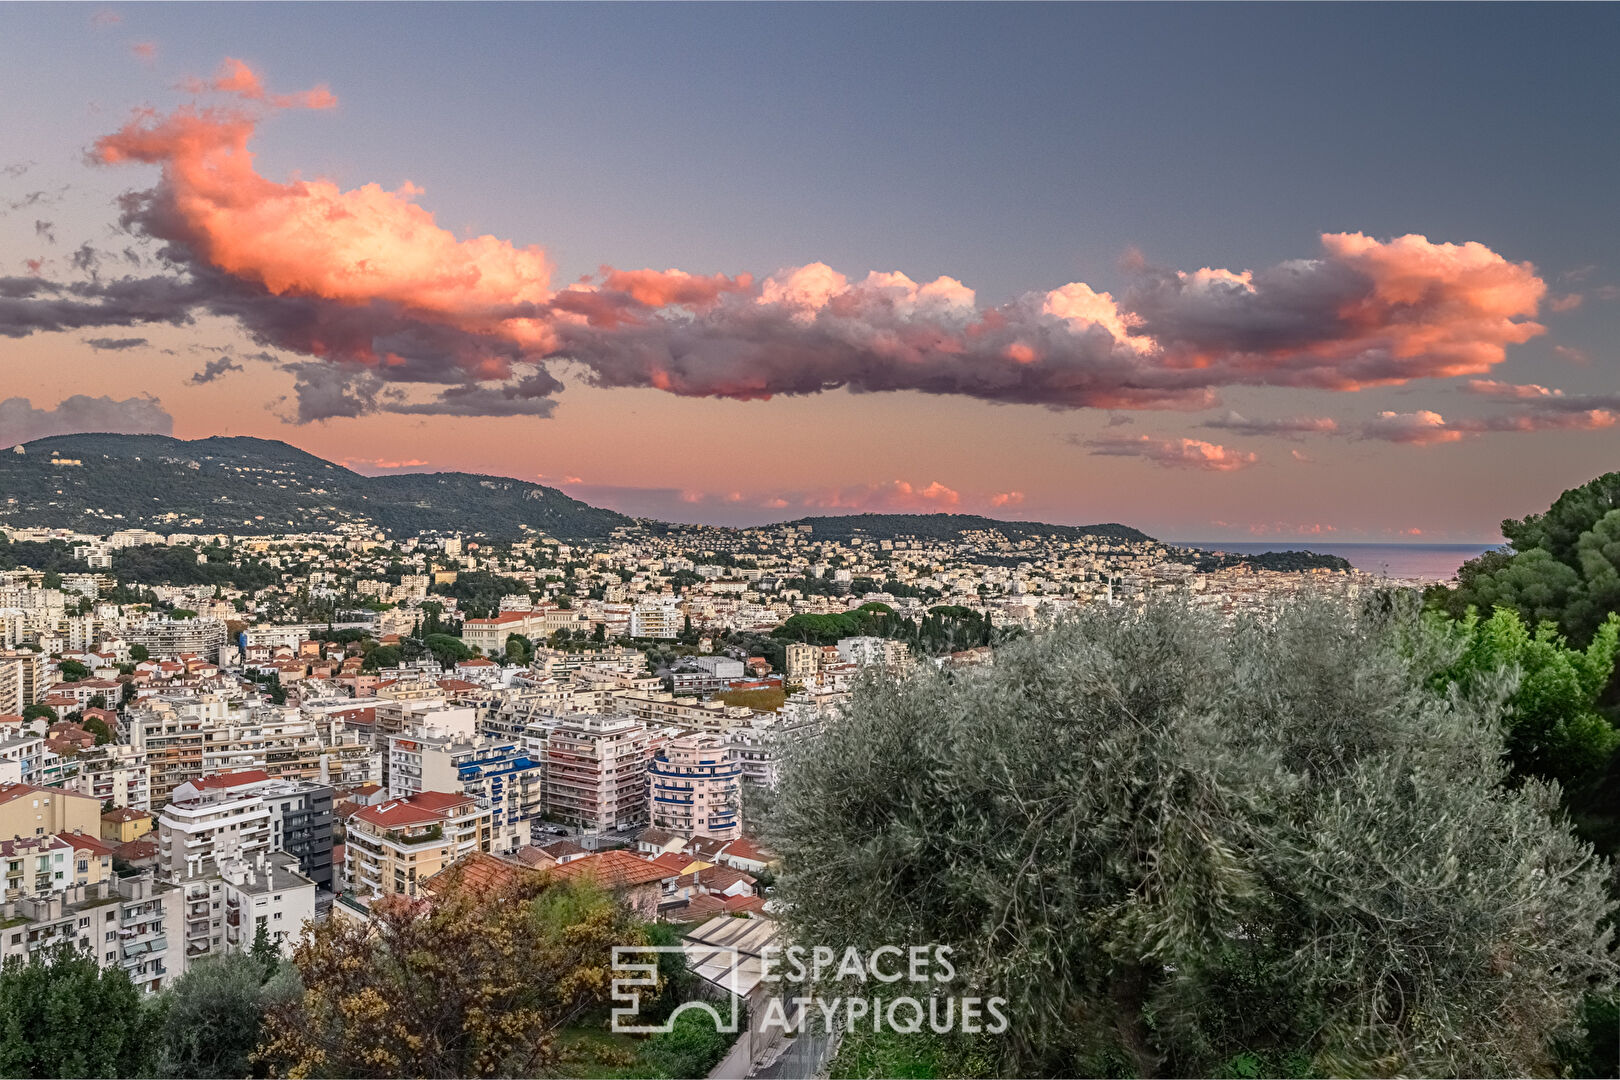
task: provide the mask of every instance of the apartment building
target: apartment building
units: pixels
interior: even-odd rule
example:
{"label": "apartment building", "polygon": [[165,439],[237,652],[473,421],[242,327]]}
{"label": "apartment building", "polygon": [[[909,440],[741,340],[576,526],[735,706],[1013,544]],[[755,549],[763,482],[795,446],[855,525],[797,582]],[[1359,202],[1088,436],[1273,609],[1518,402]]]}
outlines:
{"label": "apartment building", "polygon": [[306,923],[316,918],[316,884],[299,871],[296,858],[284,851],[260,853],[251,859],[228,859],[221,863],[205,860],[175,884],[175,893],[182,898],[184,959],[188,965],[204,956],[243,951],[252,947],[259,926],[264,926],[268,937],[288,956]]}
{"label": "apartment building", "polygon": [[720,736],[702,733],[677,737],[652,757],[647,767],[649,816],[654,827],[687,837],[704,836],[729,841],[740,836],[741,765]]}
{"label": "apartment building", "polygon": [[745,674],[744,663],[731,657],[715,656],[699,656],[685,659],[671,675],[671,689],[676,695],[709,694],[723,691],[731,682],[743,679]]}
{"label": "apartment building", "polygon": [[546,744],[545,805],[550,815],[600,832],[640,825],[646,818],[646,773],[651,734],[646,725],[629,716],[580,715],[559,718],[548,730]]}
{"label": "apartment building", "polygon": [[818,671],[822,653],[821,647],[804,642],[790,642],[785,647],[785,678],[787,682],[806,686],[814,677]]}
{"label": "apartment building", "polygon": [[101,804],[92,798],[73,792],[21,783],[0,784],[0,837],[37,837],[75,831],[93,836],[99,835]]}
{"label": "apartment building", "polygon": [[171,886],[156,884],[149,873],[127,878],[110,877],[94,883],[76,884],[47,895],[5,901],[0,908],[0,962],[16,957],[24,960],[65,944],[89,951],[103,969],[122,968],[144,994],[165,990],[184,972],[182,908],[182,894]]}
{"label": "apartment building", "polygon": [[864,666],[873,665],[892,671],[902,670],[911,663],[909,647],[901,641],[872,636],[860,636],[840,639],[836,646],[839,659],[847,663]]}
{"label": "apartment building", "polygon": [[389,799],[405,799],[426,791],[461,791],[490,806],[493,850],[505,853],[529,843],[532,821],[540,817],[544,803],[544,757],[529,752],[520,742],[482,738],[466,741],[434,737],[390,736]]}
{"label": "apartment building", "polygon": [[220,650],[226,643],[227,634],[224,622],[218,618],[202,617],[186,619],[174,619],[158,616],[151,616],[130,626],[124,636],[130,645],[143,645],[152,658],[175,658],[189,654],[217,659]]}
{"label": "apartment building", "polygon": [[744,706],[730,706],[718,701],[701,701],[691,698],[680,698],[668,692],[648,690],[627,690],[613,694],[614,710],[651,726],[664,725],[723,733],[750,722],[754,711]]}
{"label": "apartment building", "polygon": [[157,819],[159,874],[173,881],[197,874],[200,863],[211,860],[215,865],[233,859],[251,861],[272,850],[270,813],[257,790],[271,779],[262,770],[246,770],[239,772],[199,777],[178,785]]}
{"label": "apartment building", "polygon": [[43,693],[46,681],[45,657],[30,650],[0,650],[0,715],[16,715],[28,706],[38,702]]}
{"label": "apartment building", "polygon": [[73,777],[63,782],[62,788],[95,798],[102,806],[110,802],[116,808],[127,808],[140,811],[150,811],[150,768],[143,754],[131,746],[119,743],[109,743],[79,750],[73,759],[78,771]]}
{"label": "apartment building", "polygon": [[260,769],[205,776],[179,786],[157,820],[160,873],[172,880],[197,873],[196,867],[207,860],[220,867],[234,861],[254,864],[261,855],[277,851],[291,855],[298,870],[324,891],[333,891],[333,790],[326,785],[271,777]]}
{"label": "apartment building", "polygon": [[685,612],[678,597],[670,596],[657,598],[635,604],[630,611],[629,624],[629,635],[634,638],[676,639],[684,627]]}
{"label": "apartment building", "polygon": [[212,773],[253,768],[261,769],[272,777],[293,780],[315,780],[321,775],[321,758],[325,750],[316,723],[294,706],[277,706],[251,700],[244,709],[231,711],[227,718],[207,733],[203,750],[203,772]]}
{"label": "apartment building", "polygon": [[147,700],[144,705],[126,711],[123,726],[128,744],[145,757],[149,768],[150,806],[160,807],[167,802],[176,787],[205,773],[204,754],[210,730],[230,719],[229,702],[218,696],[160,695]]}
{"label": "apartment building", "polygon": [[475,851],[490,852],[493,840],[490,808],[467,794],[425,791],[405,799],[394,799],[358,810],[348,821],[345,849],[344,881],[348,898],[365,906],[378,898],[397,895],[416,898],[419,885],[458,859]]}

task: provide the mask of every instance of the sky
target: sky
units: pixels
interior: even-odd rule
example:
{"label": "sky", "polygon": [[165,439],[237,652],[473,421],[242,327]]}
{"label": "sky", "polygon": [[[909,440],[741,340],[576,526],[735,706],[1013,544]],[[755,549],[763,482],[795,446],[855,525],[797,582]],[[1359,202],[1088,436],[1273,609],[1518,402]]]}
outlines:
{"label": "sky", "polygon": [[628,513],[735,525],[862,510],[948,511],[1071,523],[1119,521],[1168,538],[1493,541],[1500,520],[1543,510],[1561,491],[1614,468],[1620,448],[1620,214],[1620,101],[1611,67],[1620,14],[1614,5],[163,5],[5,4],[0,18],[0,446],[69,430],[275,437],[363,472],[457,470],[519,476]]}

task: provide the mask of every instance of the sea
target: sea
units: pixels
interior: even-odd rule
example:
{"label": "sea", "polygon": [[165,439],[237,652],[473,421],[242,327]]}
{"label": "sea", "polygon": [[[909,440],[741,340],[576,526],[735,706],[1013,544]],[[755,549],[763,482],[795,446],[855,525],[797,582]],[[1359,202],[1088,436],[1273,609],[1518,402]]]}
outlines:
{"label": "sea", "polygon": [[1407,580],[1446,581],[1452,579],[1461,564],[1501,545],[1458,544],[1324,543],[1310,540],[1250,542],[1184,540],[1171,542],[1180,545],[1236,554],[1254,554],[1272,551],[1300,550],[1343,557],[1359,570],[1372,574]]}

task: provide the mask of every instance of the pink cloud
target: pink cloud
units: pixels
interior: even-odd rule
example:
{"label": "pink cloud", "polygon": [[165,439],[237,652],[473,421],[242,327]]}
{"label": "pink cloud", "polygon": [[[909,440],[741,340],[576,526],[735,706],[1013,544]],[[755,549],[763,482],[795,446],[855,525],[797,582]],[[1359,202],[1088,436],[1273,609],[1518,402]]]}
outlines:
{"label": "pink cloud", "polygon": [[[1514,262],[1478,243],[1443,243],[1416,235],[1377,239],[1356,232],[1320,235],[1320,252],[1263,269],[1156,270],[1138,259],[1117,295],[1079,281],[982,306],[972,290],[954,277],[917,281],[896,270],[855,277],[818,262],[753,274],[693,274],[682,270],[602,270],[562,288],[552,286],[552,260],[544,248],[487,235],[458,239],[418,202],[424,192],[410,184],[346,188],[326,179],[271,180],[256,170],[250,142],[267,115],[286,108],[330,108],[337,100],[322,86],[302,94],[275,94],[248,64],[230,57],[211,80],[188,84],[198,94],[226,94],[229,106],[147,110],[96,143],[95,161],[158,166],[157,187],[127,202],[125,220],[133,230],[164,243],[180,272],[133,285],[76,285],[72,295],[28,300],[0,328],[13,336],[52,328],[167,321],[181,323],[205,313],[236,320],[258,342],[313,358],[296,369],[299,420],[405,409],[386,383],[449,385],[439,405],[410,404],[409,411],[546,416],[560,386],[547,362],[573,362],[590,384],[650,388],[685,396],[763,399],[845,388],[860,392],[908,391],[1067,408],[1209,408],[1222,386],[1269,385],[1351,390],[1424,378],[1487,373],[1510,347],[1544,331],[1534,320],[1547,288],[1528,263]],[[1202,468],[1242,467],[1241,457],[1218,458]],[[41,283],[41,292],[68,293],[60,283]]]}
{"label": "pink cloud", "polygon": [[1582,294],[1572,293],[1553,298],[1549,305],[1552,311],[1561,313],[1571,311],[1580,307],[1584,298]]}
{"label": "pink cloud", "polygon": [[1427,409],[1408,413],[1385,411],[1363,426],[1362,437],[1413,445],[1430,445],[1438,443],[1461,441],[1466,433],[1449,425],[1441,414]]}
{"label": "pink cloud", "polygon": [[829,489],[800,496],[800,506],[818,509],[874,510],[913,510],[934,511],[957,507],[961,502],[961,494],[937,481],[919,487],[903,480],[895,480],[888,483]]}
{"label": "pink cloud", "polygon": [[1299,523],[1271,522],[1269,523],[1250,523],[1247,527],[1249,534],[1257,536],[1320,536],[1334,534],[1339,530],[1335,525],[1323,523]]}
{"label": "pink cloud", "polygon": [[1496,380],[1470,379],[1465,385],[1470,392],[1484,396],[1505,400],[1540,400],[1546,398],[1563,396],[1563,390],[1553,389],[1537,384],[1515,384]]}
{"label": "pink cloud", "polygon": [[1142,457],[1163,467],[1195,469],[1222,472],[1236,471],[1256,464],[1260,460],[1256,454],[1227,448],[1221,445],[1188,438],[1172,438],[1162,439],[1144,435],[1136,437],[1105,437],[1088,440],[1085,444],[1095,456],[1133,456]]}
{"label": "pink cloud", "polygon": [[131,55],[142,62],[150,62],[156,58],[157,46],[154,42],[135,42],[130,45]]}
{"label": "pink cloud", "polygon": [[1010,491],[993,494],[988,501],[991,507],[998,508],[1021,505],[1025,500],[1025,493],[1018,491]]}
{"label": "pink cloud", "polygon": [[1408,413],[1384,412],[1362,426],[1360,437],[1420,446],[1457,442],[1469,437],[1490,433],[1562,430],[1599,430],[1616,426],[1619,403],[1610,407],[1584,407],[1591,399],[1554,397],[1547,403],[1496,416],[1448,421],[1439,413],[1423,410]]}

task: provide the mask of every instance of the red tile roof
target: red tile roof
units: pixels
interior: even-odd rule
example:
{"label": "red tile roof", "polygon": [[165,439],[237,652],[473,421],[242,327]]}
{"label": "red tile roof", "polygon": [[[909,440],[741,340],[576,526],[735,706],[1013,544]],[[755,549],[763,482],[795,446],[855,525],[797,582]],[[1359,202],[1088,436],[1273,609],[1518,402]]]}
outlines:
{"label": "red tile roof", "polygon": [[224,790],[244,785],[268,781],[270,777],[266,771],[258,769],[247,769],[230,772],[220,773],[204,776],[191,780],[190,782],[197,790]]}
{"label": "red tile roof", "polygon": [[685,908],[680,912],[684,919],[707,919],[726,912],[726,905],[719,899],[707,894],[696,894],[689,899]]}
{"label": "red tile roof", "polygon": [[352,817],[387,830],[416,824],[431,824],[439,822],[452,815],[454,810],[473,805],[475,800],[468,795],[436,792],[423,792],[405,799],[391,800],[376,806],[362,807]]}
{"label": "red tile roof", "polygon": [[671,875],[663,868],[621,850],[611,850],[558,865],[548,872],[566,879],[581,877],[590,878],[609,888],[628,888],[658,882]]}
{"label": "red tile roof", "polygon": [[72,845],[75,850],[89,851],[97,857],[113,855],[119,845],[107,843],[99,838],[80,832],[64,832],[58,834],[59,838]]}
{"label": "red tile roof", "polygon": [[535,870],[525,864],[508,860],[483,852],[473,852],[421,883],[430,891],[437,892],[456,885],[464,885],[479,889],[503,890],[510,887],[523,878],[535,874]]}

